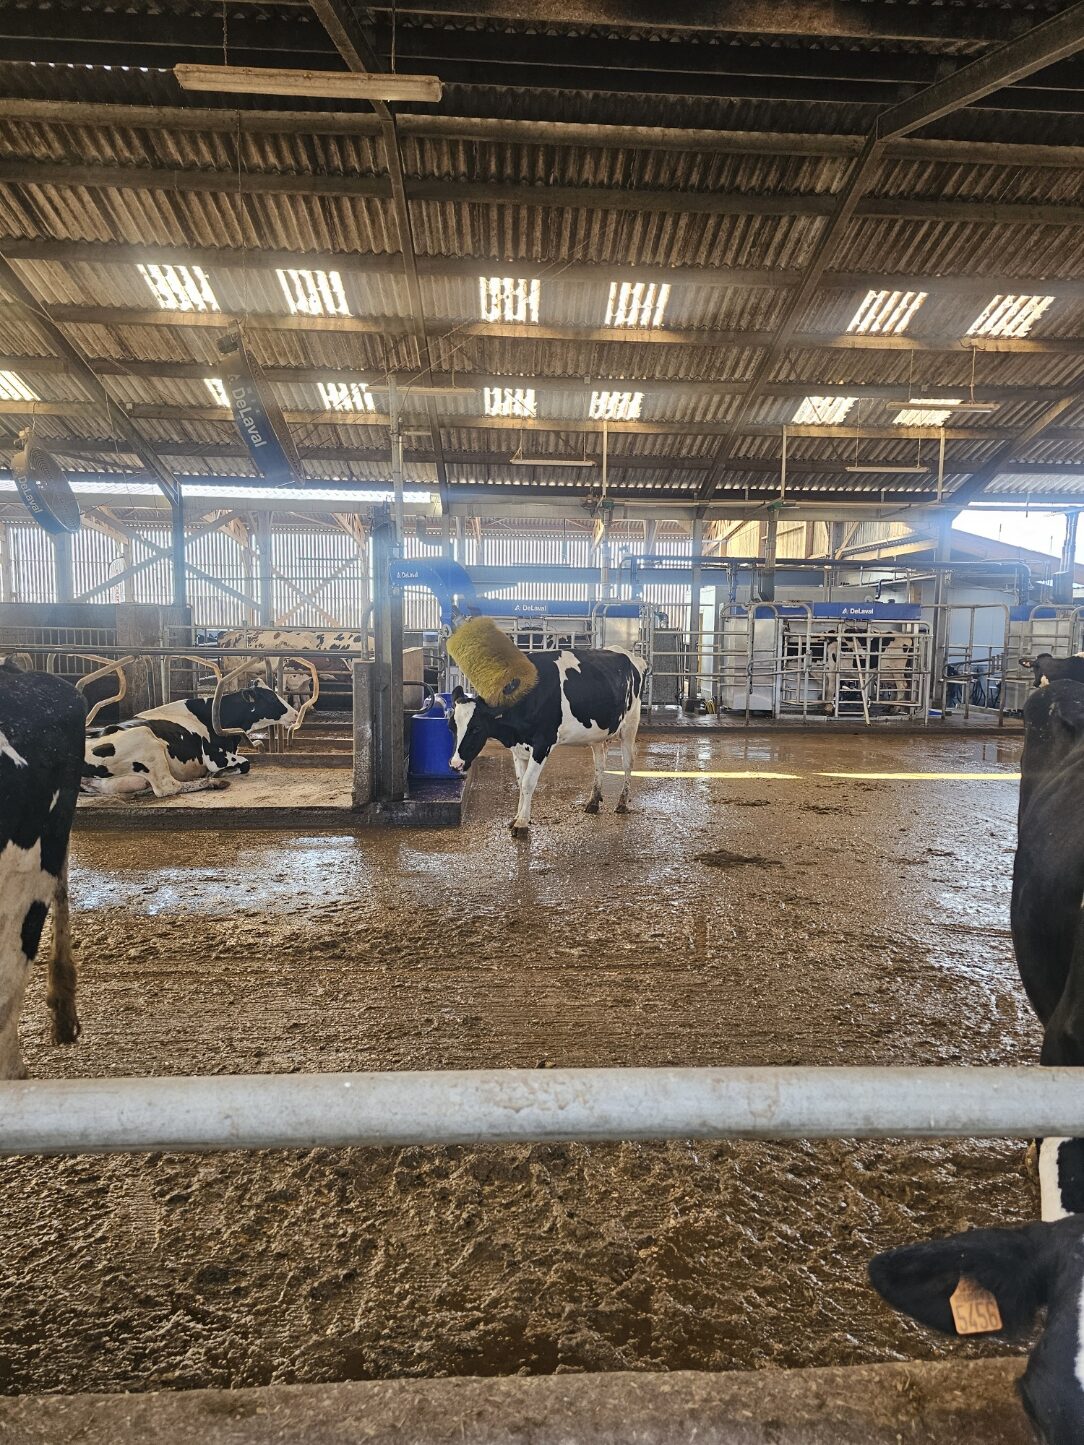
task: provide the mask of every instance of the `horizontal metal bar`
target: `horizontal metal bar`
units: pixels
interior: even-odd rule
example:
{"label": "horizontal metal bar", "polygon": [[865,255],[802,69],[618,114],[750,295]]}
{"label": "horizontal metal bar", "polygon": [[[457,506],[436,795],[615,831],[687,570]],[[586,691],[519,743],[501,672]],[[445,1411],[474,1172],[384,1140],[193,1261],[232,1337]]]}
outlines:
{"label": "horizontal metal bar", "polygon": [[1030,1068],[631,1068],[447,1071],[0,1082],[0,1154],[210,1150],[685,1138],[1016,1137],[1084,1135],[1084,1081],[1079,1070]]}

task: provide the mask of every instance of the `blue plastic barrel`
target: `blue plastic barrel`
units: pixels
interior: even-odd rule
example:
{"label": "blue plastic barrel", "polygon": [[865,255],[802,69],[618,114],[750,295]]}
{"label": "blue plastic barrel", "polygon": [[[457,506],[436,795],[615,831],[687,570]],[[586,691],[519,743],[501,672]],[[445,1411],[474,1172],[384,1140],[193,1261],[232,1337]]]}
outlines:
{"label": "blue plastic barrel", "polygon": [[443,703],[436,697],[410,718],[409,772],[411,776],[422,778],[453,778],[459,776],[448,764],[454,748],[454,739],[448,723]]}

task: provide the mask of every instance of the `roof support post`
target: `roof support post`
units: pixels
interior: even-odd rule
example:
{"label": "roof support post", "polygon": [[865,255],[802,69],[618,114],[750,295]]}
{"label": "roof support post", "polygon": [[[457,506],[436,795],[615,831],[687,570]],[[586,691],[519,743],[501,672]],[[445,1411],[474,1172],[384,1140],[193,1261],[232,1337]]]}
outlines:
{"label": "roof support post", "polygon": [[187,581],[185,547],[184,508],[183,498],[180,494],[175,498],[170,498],[171,512],[171,540],[170,553],[172,584],[172,602],[175,609],[182,610],[187,607]]}

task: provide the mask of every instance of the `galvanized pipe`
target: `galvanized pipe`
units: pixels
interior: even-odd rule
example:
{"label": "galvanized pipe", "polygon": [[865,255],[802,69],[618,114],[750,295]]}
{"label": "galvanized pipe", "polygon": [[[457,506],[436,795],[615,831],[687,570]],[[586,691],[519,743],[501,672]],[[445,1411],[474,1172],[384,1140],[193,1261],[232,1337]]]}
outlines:
{"label": "galvanized pipe", "polygon": [[759,1068],[630,1068],[446,1071],[0,1082],[0,1154],[62,1154],[363,1146],[396,1146],[650,1139],[1084,1136],[1084,1078],[1080,1070],[1033,1068],[958,1068],[763,1067]]}

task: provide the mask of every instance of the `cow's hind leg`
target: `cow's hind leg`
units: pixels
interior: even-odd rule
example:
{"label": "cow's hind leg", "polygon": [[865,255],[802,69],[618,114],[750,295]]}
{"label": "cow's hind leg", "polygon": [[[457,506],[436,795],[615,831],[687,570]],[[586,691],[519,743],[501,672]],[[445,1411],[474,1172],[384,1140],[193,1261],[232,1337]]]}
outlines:
{"label": "cow's hind leg", "polygon": [[76,1010],[76,970],[72,950],[68,881],[68,864],[66,858],[57,881],[54,899],[53,921],[54,929],[52,948],[48,964],[46,1002],[52,1014],[52,1037],[55,1044],[72,1044],[78,1039],[81,1029]]}
{"label": "cow's hind leg", "polygon": [[591,745],[594,769],[594,775],[592,793],[585,807],[585,812],[589,814],[595,814],[599,812],[603,794],[603,782],[605,769],[606,751],[606,743]]}
{"label": "cow's hind leg", "polygon": [[218,790],[229,787],[228,779],[220,776],[212,776],[186,781],[179,780],[174,777],[170,768],[165,744],[160,742],[156,748],[146,750],[146,762],[134,762],[132,766],[134,772],[146,772],[148,783],[156,797],[161,798],[211,789]]}
{"label": "cow's hind leg", "polygon": [[616,809],[616,813],[628,813],[632,771],[635,758],[635,749],[641,710],[640,701],[637,697],[625,718],[619,733],[624,773],[623,787]]}

